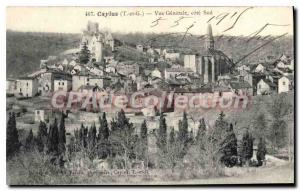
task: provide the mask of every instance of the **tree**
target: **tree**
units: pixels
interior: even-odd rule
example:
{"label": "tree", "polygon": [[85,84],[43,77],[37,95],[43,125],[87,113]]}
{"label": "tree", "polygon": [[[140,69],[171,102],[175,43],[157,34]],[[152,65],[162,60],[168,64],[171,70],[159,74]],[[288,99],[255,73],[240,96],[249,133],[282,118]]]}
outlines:
{"label": "tree", "polygon": [[59,126],[59,143],[58,148],[59,154],[63,154],[64,153],[66,148],[65,147],[66,141],[66,137],[65,132],[66,134],[65,125],[65,119],[66,115],[62,112],[61,114],[61,118]]}
{"label": "tree", "polygon": [[79,62],[83,64],[87,64],[89,62],[91,55],[86,43],[83,43],[82,48],[79,54]]}
{"label": "tree", "polygon": [[96,146],[97,142],[97,132],[95,122],[89,130],[88,133],[88,144],[90,148],[94,148]]}
{"label": "tree", "polygon": [[199,143],[203,140],[206,133],[206,125],[203,117],[199,122],[199,125],[196,137],[196,142]]}
{"label": "tree", "polygon": [[262,166],[264,159],[265,161],[265,157],[266,153],[267,153],[265,140],[261,137],[260,137],[257,150],[257,155],[256,153],[257,160],[260,166],[261,164]]}
{"label": "tree", "polygon": [[59,154],[58,146],[59,144],[59,134],[57,124],[57,120],[55,117],[53,124],[50,125],[48,139],[47,143],[47,147],[48,153],[53,153],[55,155]]}
{"label": "tree", "polygon": [[220,136],[224,135],[224,134],[226,131],[228,127],[228,123],[225,119],[225,113],[224,115],[223,110],[219,115],[215,123],[215,126],[216,130],[220,132],[221,133],[217,133],[219,137],[215,137],[218,138],[220,138]]}
{"label": "tree", "polygon": [[140,137],[142,141],[145,145],[146,147],[148,144],[148,132],[146,120],[144,120],[141,126],[140,135]]}
{"label": "tree", "polygon": [[249,132],[248,130],[243,134],[242,143],[242,148],[241,155],[243,163],[246,163],[248,165],[250,159],[252,158],[253,154],[253,140],[252,136]]}
{"label": "tree", "polygon": [[148,132],[146,120],[145,119],[141,125],[140,136],[140,142],[142,150],[141,149],[141,154],[143,159],[147,159],[148,147]]}
{"label": "tree", "polygon": [[179,121],[179,125],[177,126],[179,126],[178,139],[180,143],[184,145],[184,147],[187,146],[188,140],[189,140],[188,129],[188,122],[186,112],[183,113],[183,117],[182,121]]}
{"label": "tree", "polygon": [[233,126],[231,123],[227,131],[226,132],[225,138],[222,144],[222,147],[223,155],[221,159],[221,162],[227,166],[227,167],[231,167],[235,165],[237,161],[237,139],[235,134],[233,130]]}
{"label": "tree", "polygon": [[191,129],[189,133],[189,137],[188,141],[190,144],[194,144],[195,141],[194,134],[193,130]]}
{"label": "tree", "polygon": [[95,124],[95,122],[92,127],[89,129],[88,134],[87,149],[88,155],[90,159],[94,159],[96,157],[97,151],[96,153],[97,149],[97,132]]}
{"label": "tree", "polygon": [[34,144],[34,139],[32,129],[30,129],[29,133],[25,141],[25,148],[28,152],[29,151],[33,150]]}
{"label": "tree", "polygon": [[164,152],[166,147],[167,141],[167,127],[165,118],[163,113],[161,111],[160,116],[159,125],[157,137],[157,145],[160,150],[160,151]]}
{"label": "tree", "polygon": [[287,141],[288,133],[286,118],[289,113],[291,106],[291,105],[286,98],[286,96],[282,94],[281,94],[274,96],[272,100],[269,107],[269,112],[272,118],[272,122],[270,126],[269,136],[268,136],[272,144],[273,151],[274,151],[286,145]]}
{"label": "tree", "polygon": [[6,145],[6,153],[7,157],[11,157],[12,156],[19,151],[19,149],[21,145],[19,141],[18,131],[16,127],[15,113],[9,113],[9,119],[7,124],[7,128]]}
{"label": "tree", "polygon": [[82,148],[86,148],[87,146],[88,130],[82,123],[81,126],[81,127],[79,131],[79,143]]}
{"label": "tree", "polygon": [[130,159],[137,157],[134,151],[138,139],[137,138],[134,134],[134,129],[133,125],[126,116],[124,110],[121,109],[121,111],[117,113],[116,121],[114,123],[114,127],[109,137],[110,139],[109,140],[112,146],[112,149],[113,155],[118,155],[123,156],[123,157],[126,169],[127,167],[127,160]]}
{"label": "tree", "polygon": [[100,127],[99,126],[98,140],[107,140],[109,136],[109,132],[108,123],[106,118],[106,114],[107,113],[103,112],[102,117],[103,118],[99,117]]}
{"label": "tree", "polygon": [[175,131],[173,127],[172,126],[169,136],[169,145],[173,145],[175,142]]}
{"label": "tree", "polygon": [[47,141],[47,136],[48,136],[46,123],[45,123],[41,121],[39,125],[38,131],[37,133],[36,142],[37,148],[39,152],[43,152],[44,150],[45,145],[46,147]]}
{"label": "tree", "polygon": [[109,137],[110,133],[107,120],[106,118],[106,114],[104,111],[102,114],[102,118],[100,115],[99,120],[100,125],[98,135],[98,147],[97,149],[98,153],[98,157],[104,159],[102,158],[107,158],[111,152],[110,150]]}

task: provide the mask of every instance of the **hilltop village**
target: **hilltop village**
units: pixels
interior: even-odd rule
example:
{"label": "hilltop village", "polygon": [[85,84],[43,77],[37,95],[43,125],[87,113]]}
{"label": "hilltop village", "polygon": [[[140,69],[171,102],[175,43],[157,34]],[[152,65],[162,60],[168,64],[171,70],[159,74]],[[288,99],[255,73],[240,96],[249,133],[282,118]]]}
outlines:
{"label": "hilltop village", "polygon": [[[277,94],[294,90],[294,61],[292,57],[283,53],[280,57],[269,56],[263,60],[259,59],[258,63],[251,65],[237,64],[223,52],[215,47],[215,41],[211,25],[207,25],[207,31],[205,42],[205,52],[183,53],[170,48],[154,47],[148,44],[128,44],[117,39],[109,32],[100,30],[98,23],[89,22],[86,28],[83,32],[81,42],[77,48],[67,50],[58,55],[49,57],[40,61],[40,68],[34,72],[16,79],[7,79],[7,96],[16,98],[20,104],[11,106],[20,111],[24,106],[31,107],[34,114],[33,119],[37,122],[45,120],[52,109],[49,100],[54,92],[61,91],[69,92],[76,91],[85,93],[94,92],[112,92],[116,94],[122,94],[129,95],[139,91],[144,92],[148,95],[160,96],[163,91],[174,91],[174,97],[182,95],[190,96],[194,94],[204,93],[214,96],[251,96]],[[138,113],[147,116],[156,116],[156,108],[144,108]],[[127,114],[136,115],[138,112],[129,108],[124,108]]]}
{"label": "hilltop village", "polygon": [[[226,178],[255,172],[255,178],[259,173],[263,177],[269,169],[282,167],[292,169],[294,120],[293,114],[294,74],[294,61],[292,56],[283,52],[277,56],[268,56],[264,58],[257,58],[258,62],[254,64],[246,64],[241,61],[237,63],[223,52],[217,48],[211,25],[208,25],[203,50],[182,51],[174,46],[159,47],[147,42],[133,44],[116,38],[110,32],[99,29],[98,23],[89,22],[77,47],[73,49],[69,49],[40,61],[40,68],[33,72],[15,79],[7,79],[6,99],[7,131],[7,152],[8,180],[16,184],[69,184],[90,182],[99,184],[114,183],[141,183],[149,181],[175,181],[202,178],[205,182],[211,177]],[[126,97],[131,104],[126,103],[125,98],[121,102],[123,107],[118,107],[115,100],[119,97]],[[101,100],[106,105],[113,105],[113,107],[103,107]],[[245,103],[251,103],[249,107],[243,107]],[[231,100],[239,101],[231,105]],[[182,106],[187,100],[189,105]],[[201,99],[194,99],[201,94]]]}

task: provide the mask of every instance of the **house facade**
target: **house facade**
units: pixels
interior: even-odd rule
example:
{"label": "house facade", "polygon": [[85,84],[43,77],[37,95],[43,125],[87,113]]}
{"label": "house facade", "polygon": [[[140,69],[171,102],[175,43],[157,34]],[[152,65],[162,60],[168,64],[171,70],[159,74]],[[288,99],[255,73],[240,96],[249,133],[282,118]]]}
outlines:
{"label": "house facade", "polygon": [[17,83],[16,85],[16,80],[12,79],[7,79],[6,82],[6,94],[12,94],[12,96],[15,92],[17,87],[16,88]]}
{"label": "house facade", "polygon": [[67,92],[71,90],[72,88],[72,84],[71,80],[63,79],[56,79],[58,80],[54,80],[54,91],[65,91]]}
{"label": "house facade", "polygon": [[285,76],[281,77],[278,81],[278,93],[286,92],[290,91],[290,80]]}
{"label": "house facade", "polygon": [[16,81],[16,89],[15,96],[18,97],[23,98],[21,97],[27,98],[36,96],[38,93],[38,80],[36,78],[30,77],[23,77],[25,78],[21,78]]}
{"label": "house facade", "polygon": [[71,80],[71,75],[61,71],[49,70],[46,71],[46,72],[39,75],[38,80],[38,90],[39,94],[43,96],[47,96],[48,95],[54,91],[54,81],[62,79]]}
{"label": "house facade", "polygon": [[194,72],[196,73],[197,71],[196,59],[196,55],[185,55],[184,58],[184,66],[185,68],[189,68]]}
{"label": "house facade", "polygon": [[81,86],[98,86],[100,88],[106,88],[109,84],[110,81],[109,78],[103,77],[94,76],[86,75],[75,75],[73,76],[72,77],[72,89],[73,91],[77,91]]}
{"label": "house facade", "polygon": [[273,93],[276,89],[276,85],[274,84],[269,80],[265,79],[261,79],[257,84],[257,95],[268,95]]}

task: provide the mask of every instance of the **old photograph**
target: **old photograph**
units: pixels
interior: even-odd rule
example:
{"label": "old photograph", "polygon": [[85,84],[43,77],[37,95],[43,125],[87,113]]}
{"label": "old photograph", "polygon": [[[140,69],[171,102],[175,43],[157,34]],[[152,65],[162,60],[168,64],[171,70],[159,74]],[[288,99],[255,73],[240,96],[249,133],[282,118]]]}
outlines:
{"label": "old photograph", "polygon": [[6,8],[6,185],[212,185],[295,184],[295,179],[295,98],[294,11],[293,7],[109,7],[24,7],[11,6]]}

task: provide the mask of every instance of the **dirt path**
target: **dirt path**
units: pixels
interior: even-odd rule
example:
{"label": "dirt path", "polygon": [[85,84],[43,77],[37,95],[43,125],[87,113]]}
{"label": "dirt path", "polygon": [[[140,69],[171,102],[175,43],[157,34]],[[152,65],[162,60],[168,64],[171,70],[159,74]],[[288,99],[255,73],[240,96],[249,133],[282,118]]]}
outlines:
{"label": "dirt path", "polygon": [[[294,183],[294,169],[293,164],[285,164],[283,165],[263,168],[257,168],[257,170],[238,176],[228,177],[213,178],[207,179],[199,179],[185,180],[173,182],[163,182],[162,184],[195,184],[249,184],[254,183],[258,184],[263,183]],[[147,184],[160,184],[162,183],[156,182],[151,182]]]}

